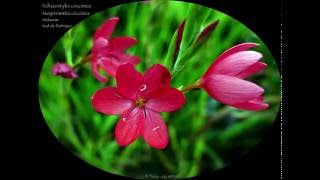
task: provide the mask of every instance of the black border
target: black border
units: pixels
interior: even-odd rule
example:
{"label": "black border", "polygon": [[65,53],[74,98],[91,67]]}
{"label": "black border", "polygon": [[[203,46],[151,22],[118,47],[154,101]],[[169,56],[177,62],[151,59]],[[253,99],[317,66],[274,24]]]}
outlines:
{"label": "black border", "polygon": [[[24,59],[26,66],[23,65],[31,76],[25,87],[30,87],[30,93],[28,93],[26,107],[29,108],[23,115],[25,123],[20,120],[23,134],[18,136],[20,140],[19,148],[23,147],[24,153],[21,158],[18,156],[18,162],[22,162],[21,167],[13,165],[14,173],[19,175],[42,178],[88,178],[93,179],[118,177],[104,172],[95,168],[76,157],[57,141],[43,120],[38,101],[38,79],[44,59],[54,43],[61,37],[65,30],[61,29],[54,32],[44,31],[41,27],[41,3],[53,1],[51,0],[39,0],[41,2],[29,3],[24,7],[28,7],[26,13],[18,13],[22,21],[21,16],[28,14],[34,25],[30,24],[22,28],[27,28],[24,32],[32,37],[38,37],[38,40],[31,39],[32,44],[25,46],[28,50]],[[281,43],[284,49],[287,49],[286,19],[287,13],[285,4],[281,1],[268,1],[262,2],[254,0],[248,0],[244,1],[236,0],[219,0],[209,1],[189,0],[188,2],[192,2],[214,8],[231,16],[243,23],[258,35],[266,44],[277,61],[279,67],[282,67],[283,83],[283,104],[282,108],[283,116],[282,122],[283,126],[283,162],[282,167],[284,179],[286,177],[287,165],[287,158],[286,153],[287,143],[286,139],[287,135],[287,127],[286,116],[288,109],[287,105],[288,101],[287,86],[288,78],[286,75],[288,71],[286,58],[288,53],[283,50],[281,54]],[[270,130],[266,137],[257,148],[242,160],[219,171],[206,174],[216,179],[232,179],[236,178],[245,179],[280,179],[281,172],[280,141],[280,135],[281,123],[279,115],[274,125]],[[106,8],[133,1],[119,0],[81,0],[84,3],[88,2],[93,5],[92,12],[97,12]],[[71,25],[81,21],[81,19],[75,18],[70,20]],[[281,27],[282,29],[282,36],[283,42],[281,42]],[[63,1],[63,0],[56,0],[52,2]],[[73,0],[64,0],[70,2]]]}

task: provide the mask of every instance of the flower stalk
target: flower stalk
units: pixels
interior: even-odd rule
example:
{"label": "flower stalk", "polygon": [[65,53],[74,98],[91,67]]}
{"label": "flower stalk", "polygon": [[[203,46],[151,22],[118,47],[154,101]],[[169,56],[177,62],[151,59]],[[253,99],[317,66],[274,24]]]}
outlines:
{"label": "flower stalk", "polygon": [[90,61],[90,60],[89,56],[85,56],[83,57],[82,57],[80,61],[79,61],[75,64],[74,64],[73,68],[76,69]]}
{"label": "flower stalk", "polygon": [[194,83],[185,87],[180,91],[185,94],[192,90],[199,89],[201,88],[201,84],[199,79],[198,81],[197,81]]}

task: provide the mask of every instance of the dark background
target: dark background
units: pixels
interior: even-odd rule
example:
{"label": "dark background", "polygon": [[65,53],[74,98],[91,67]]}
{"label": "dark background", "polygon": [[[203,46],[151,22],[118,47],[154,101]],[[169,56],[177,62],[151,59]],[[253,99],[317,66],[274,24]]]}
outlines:
{"label": "dark background", "polygon": [[[110,175],[89,165],[75,156],[61,144],[57,141],[46,125],[42,118],[38,101],[38,79],[43,61],[53,45],[64,33],[65,29],[57,29],[53,32],[41,28],[41,2],[51,2],[47,0],[38,2],[32,4],[28,3],[27,14],[22,14],[17,21],[25,21],[29,22],[21,26],[20,34],[15,34],[18,36],[26,36],[29,40],[26,45],[18,44],[20,47],[28,49],[28,52],[23,60],[24,64],[19,65],[31,75],[28,82],[23,73],[18,74],[19,79],[28,83],[15,83],[21,86],[17,91],[27,100],[23,100],[22,104],[13,103],[15,110],[23,109],[20,114],[16,112],[18,125],[21,129],[15,129],[9,126],[7,130],[13,135],[17,135],[12,142],[6,147],[9,151],[13,150],[14,156],[4,157],[9,159],[7,167],[11,167],[15,170],[10,175],[21,175],[25,177],[35,177],[43,179],[52,178],[74,178],[78,177],[83,178],[97,179],[111,177]],[[223,12],[238,20],[244,24],[257,34],[266,44],[280,65],[281,26],[281,22],[284,18],[284,24],[283,28],[284,34],[283,38],[285,43],[287,38],[286,31],[286,4],[281,5],[281,1],[260,1],[248,0],[244,1],[234,0],[214,0],[213,2],[203,1],[187,1],[208,6]],[[274,125],[258,147],[241,160],[223,169],[207,175],[209,175],[218,180],[223,179],[280,179],[280,113]],[[90,0],[82,0],[83,4],[87,2],[92,5],[91,14],[112,6],[132,1]],[[284,84],[288,80],[286,74],[288,71],[285,60],[287,52],[283,51],[284,62],[282,71]],[[64,19],[64,21],[74,25],[82,20],[79,16],[72,19]],[[284,153],[283,175],[286,176],[287,168],[287,154]],[[284,86],[284,104],[287,105],[287,86]],[[287,136],[286,125],[286,118],[284,118],[284,136]],[[287,106],[282,107],[285,115],[287,111]],[[287,143],[286,138],[283,144],[286,150]],[[27,93],[27,86],[31,89]],[[14,144],[19,148],[12,148]],[[281,7],[283,12],[281,17]],[[287,44],[282,44],[286,48]],[[66,0],[68,3],[72,0]]]}

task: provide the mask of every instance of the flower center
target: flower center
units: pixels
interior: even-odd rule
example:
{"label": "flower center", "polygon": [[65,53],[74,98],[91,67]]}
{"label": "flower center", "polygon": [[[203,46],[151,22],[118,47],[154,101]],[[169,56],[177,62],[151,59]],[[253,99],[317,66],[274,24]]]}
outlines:
{"label": "flower center", "polygon": [[135,106],[139,107],[143,107],[145,103],[144,100],[145,99],[140,98],[139,99],[135,101]]}

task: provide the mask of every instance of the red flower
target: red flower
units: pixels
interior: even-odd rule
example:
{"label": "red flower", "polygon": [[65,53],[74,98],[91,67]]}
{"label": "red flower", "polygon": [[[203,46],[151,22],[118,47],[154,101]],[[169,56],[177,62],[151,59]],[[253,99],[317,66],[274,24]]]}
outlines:
{"label": "red flower", "polygon": [[244,79],[264,69],[267,65],[258,61],[262,58],[262,54],[255,51],[250,51],[247,49],[258,46],[254,43],[244,43],[235,46],[229,49],[220,55],[209,68],[202,78],[201,81],[201,85],[207,92],[210,96],[216,99],[222,103],[227,104],[240,109],[249,110],[253,110],[257,111],[262,110],[268,108],[268,104],[264,103],[262,96],[264,92],[264,89],[253,83],[245,80]]}
{"label": "red flower", "polygon": [[115,128],[115,135],[118,145],[125,146],[131,143],[140,135],[142,136],[149,145],[155,148],[162,149],[166,147],[169,142],[167,128],[159,113],[175,111],[184,105],[185,101],[183,93],[174,88],[170,87],[170,82],[171,76],[168,70],[159,64],[154,65],[145,72],[144,76],[135,70],[132,64],[128,63],[119,67],[116,74],[117,88],[107,87],[99,90],[92,96],[92,105],[96,111],[106,114],[122,114]]}
{"label": "red flower", "polygon": [[73,79],[78,77],[78,76],[73,69],[73,68],[68,65],[69,64],[63,63],[59,63],[59,62],[55,64],[54,65],[52,69],[52,73],[57,76],[61,76],[65,78],[69,78]]}
{"label": "red flower", "polygon": [[99,69],[102,68],[109,76],[115,77],[117,69],[121,64],[131,63],[136,65],[139,61],[139,58],[135,56],[129,55],[124,53],[124,51],[132,46],[137,43],[136,39],[132,37],[119,37],[111,38],[112,33],[114,30],[119,20],[117,16],[109,19],[100,26],[97,30],[94,35],[92,52],[90,56],[91,62],[91,66],[93,73],[97,80],[103,83],[107,82],[107,78],[99,73]]}

